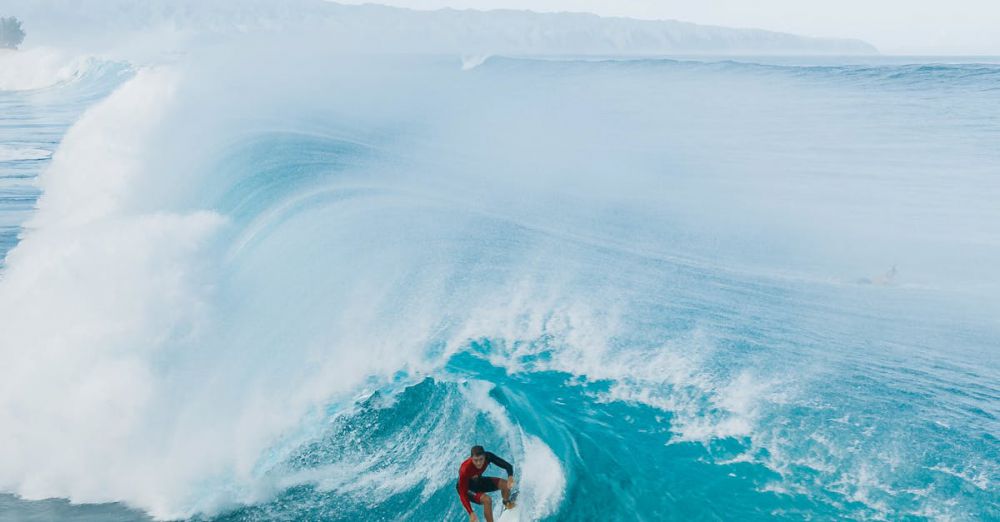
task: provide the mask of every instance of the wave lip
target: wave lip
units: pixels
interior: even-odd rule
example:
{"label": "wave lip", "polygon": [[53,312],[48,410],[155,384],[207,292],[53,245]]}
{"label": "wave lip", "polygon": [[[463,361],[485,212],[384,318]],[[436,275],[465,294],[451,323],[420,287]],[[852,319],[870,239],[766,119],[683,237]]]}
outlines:
{"label": "wave lip", "polygon": [[64,51],[46,48],[32,48],[18,51],[0,49],[0,91],[18,91],[35,90],[74,80],[82,76],[97,62],[91,57],[74,55]]}

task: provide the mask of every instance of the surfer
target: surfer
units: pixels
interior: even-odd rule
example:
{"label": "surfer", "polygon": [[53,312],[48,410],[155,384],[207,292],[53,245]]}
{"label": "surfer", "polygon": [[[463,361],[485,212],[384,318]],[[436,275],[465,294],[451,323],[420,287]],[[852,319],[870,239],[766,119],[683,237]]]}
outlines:
{"label": "surfer", "polygon": [[[483,446],[478,445],[471,447],[471,456],[462,463],[460,467],[457,485],[457,490],[463,506],[469,515],[471,522],[477,522],[478,519],[469,501],[483,505],[486,522],[493,522],[492,500],[486,493],[500,490],[505,508],[510,509],[514,508],[514,503],[511,499],[510,494],[515,482],[513,465],[490,452],[485,451]],[[507,473],[507,480],[497,477],[487,477],[481,476],[490,463],[504,469]]]}

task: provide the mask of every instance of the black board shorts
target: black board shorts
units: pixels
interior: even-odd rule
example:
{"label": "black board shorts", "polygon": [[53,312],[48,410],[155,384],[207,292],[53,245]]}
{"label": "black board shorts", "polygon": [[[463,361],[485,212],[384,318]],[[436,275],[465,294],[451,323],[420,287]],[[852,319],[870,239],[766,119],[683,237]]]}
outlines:
{"label": "black board shorts", "polygon": [[497,491],[501,488],[499,485],[502,479],[497,477],[486,477],[480,476],[470,479],[468,484],[470,493],[469,498],[476,503],[481,503],[482,494]]}

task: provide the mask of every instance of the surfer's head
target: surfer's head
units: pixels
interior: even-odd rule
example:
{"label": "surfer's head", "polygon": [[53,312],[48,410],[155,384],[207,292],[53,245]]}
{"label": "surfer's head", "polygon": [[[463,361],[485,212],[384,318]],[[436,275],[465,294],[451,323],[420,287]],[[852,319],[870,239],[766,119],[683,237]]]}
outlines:
{"label": "surfer's head", "polygon": [[478,468],[484,467],[485,463],[485,451],[482,445],[476,445],[471,448],[471,457],[474,465]]}

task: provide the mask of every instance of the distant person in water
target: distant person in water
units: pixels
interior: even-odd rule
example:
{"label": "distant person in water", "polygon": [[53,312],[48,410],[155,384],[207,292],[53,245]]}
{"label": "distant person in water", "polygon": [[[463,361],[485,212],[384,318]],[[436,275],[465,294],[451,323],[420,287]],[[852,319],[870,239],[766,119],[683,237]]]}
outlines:
{"label": "distant person in water", "polygon": [[889,270],[882,275],[872,278],[862,278],[857,280],[857,284],[866,284],[882,286],[888,286],[893,284],[897,273],[896,265],[893,265],[890,270]]}
{"label": "distant person in water", "polygon": [[[486,493],[501,490],[504,506],[508,509],[514,508],[514,503],[509,496],[515,482],[513,465],[490,452],[485,451],[482,446],[476,445],[471,448],[471,456],[462,463],[460,467],[457,485],[457,490],[463,506],[469,515],[470,522],[477,522],[478,518],[469,502],[474,502],[483,506],[486,522],[493,522],[492,499]],[[507,480],[497,477],[485,477],[481,475],[486,470],[490,463],[504,469],[507,473]]]}

